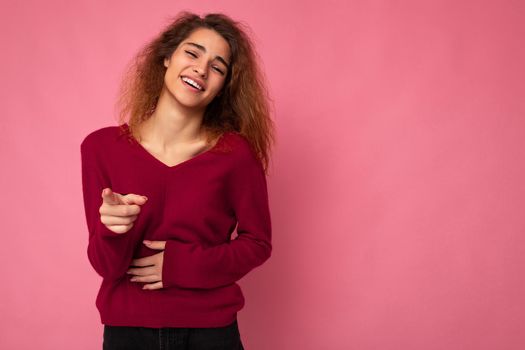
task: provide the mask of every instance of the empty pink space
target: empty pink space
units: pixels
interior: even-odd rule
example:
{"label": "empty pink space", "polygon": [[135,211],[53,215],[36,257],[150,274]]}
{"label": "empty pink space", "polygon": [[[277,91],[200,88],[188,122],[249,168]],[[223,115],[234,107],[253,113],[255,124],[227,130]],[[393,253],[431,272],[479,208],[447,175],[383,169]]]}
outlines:
{"label": "empty pink space", "polygon": [[525,348],[525,204],[525,97],[524,4],[519,1],[269,1],[248,2],[242,1],[87,1],[5,2],[0,7],[0,39],[2,43],[0,96],[5,110],[0,122],[2,242],[0,256],[4,279],[0,293],[0,349],[102,349],[102,326],[94,303],[100,279],[89,264],[86,251],[88,237],[82,205],[79,144],[86,134],[103,126],[116,125],[114,106],[119,80],[128,59],[181,9],[198,13],[223,12],[249,25],[270,86],[278,135],[268,183],[273,229],[273,252],[269,261],[239,281],[247,302],[238,316],[242,340],[247,349],[414,350],[520,350]]}

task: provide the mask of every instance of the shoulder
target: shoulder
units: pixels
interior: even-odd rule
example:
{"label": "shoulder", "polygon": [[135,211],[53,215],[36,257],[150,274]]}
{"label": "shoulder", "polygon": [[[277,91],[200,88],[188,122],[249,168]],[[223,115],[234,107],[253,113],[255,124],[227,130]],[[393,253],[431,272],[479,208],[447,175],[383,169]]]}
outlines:
{"label": "shoulder", "polygon": [[125,130],[124,126],[107,126],[95,130],[86,135],[81,142],[81,148],[84,149],[88,148],[91,149],[95,147],[98,148],[103,148],[115,143],[118,139],[124,135],[126,130]]}
{"label": "shoulder", "polygon": [[239,157],[254,157],[255,154],[251,145],[247,138],[243,135],[237,132],[231,131],[225,133],[224,138],[224,143],[230,146],[231,149],[234,156]]}
{"label": "shoulder", "polygon": [[222,137],[225,137],[224,142],[227,146],[230,151],[230,158],[232,162],[232,168],[237,171],[248,168],[257,169],[257,171],[262,170],[262,164],[256,154],[251,144],[247,138],[241,134],[237,132],[228,132]]}

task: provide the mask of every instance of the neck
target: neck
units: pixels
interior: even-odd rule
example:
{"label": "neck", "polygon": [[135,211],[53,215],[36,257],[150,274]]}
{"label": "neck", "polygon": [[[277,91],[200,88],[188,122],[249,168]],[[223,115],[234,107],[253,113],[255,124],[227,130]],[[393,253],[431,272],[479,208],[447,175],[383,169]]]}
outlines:
{"label": "neck", "polygon": [[191,109],[180,105],[175,99],[167,96],[170,93],[163,89],[155,110],[151,117],[141,124],[140,131],[141,141],[148,144],[157,146],[165,149],[183,143],[191,143],[198,142],[204,139],[204,132],[201,128],[204,110]]}

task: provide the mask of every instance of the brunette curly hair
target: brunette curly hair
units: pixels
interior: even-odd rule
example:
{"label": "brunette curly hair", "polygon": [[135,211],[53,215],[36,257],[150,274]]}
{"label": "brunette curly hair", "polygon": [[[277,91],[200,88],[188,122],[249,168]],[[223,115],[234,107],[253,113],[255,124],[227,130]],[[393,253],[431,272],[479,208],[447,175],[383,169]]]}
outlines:
{"label": "brunette curly hair", "polygon": [[181,42],[198,28],[206,28],[214,30],[228,42],[231,51],[230,66],[222,90],[206,108],[202,123],[209,141],[228,131],[239,133],[247,139],[263,166],[266,173],[268,172],[270,149],[275,141],[274,134],[274,124],[270,116],[270,99],[264,75],[259,66],[259,57],[247,32],[248,27],[221,13],[210,13],[202,17],[187,11],[183,11],[170,20],[170,24],[156,37],[144,46],[129,63],[122,79],[117,101],[119,125],[127,123],[130,136],[139,140],[137,127],[151,116],[155,110],[164,82],[166,68],[163,64],[164,58],[169,58]]}

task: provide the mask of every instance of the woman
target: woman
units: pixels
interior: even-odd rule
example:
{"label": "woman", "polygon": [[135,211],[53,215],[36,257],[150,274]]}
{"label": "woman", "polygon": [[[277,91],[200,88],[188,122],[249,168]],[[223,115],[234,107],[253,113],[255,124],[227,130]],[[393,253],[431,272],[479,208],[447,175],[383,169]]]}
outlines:
{"label": "woman", "polygon": [[270,147],[273,142],[273,123],[269,117],[269,100],[251,41],[239,24],[223,14],[209,14],[202,18],[189,12],[182,12],[162,33],[139,52],[122,82],[120,98],[120,125],[101,128],[87,135],[81,145],[83,195],[89,236],[87,252],[90,263],[103,279],[96,301],[104,328],[103,349],[243,349],[237,323],[237,313],[244,305],[244,298],[237,281],[271,256],[271,224],[266,181]]}

